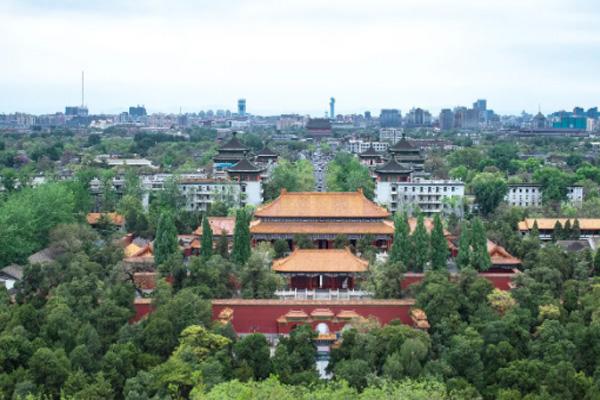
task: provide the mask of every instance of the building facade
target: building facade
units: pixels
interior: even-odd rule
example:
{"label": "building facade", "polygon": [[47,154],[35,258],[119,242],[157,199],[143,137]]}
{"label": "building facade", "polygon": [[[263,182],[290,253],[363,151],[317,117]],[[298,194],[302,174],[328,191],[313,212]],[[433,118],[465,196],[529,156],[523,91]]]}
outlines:
{"label": "building facade", "polygon": [[[504,200],[511,206],[525,207],[538,207],[542,205],[543,197],[543,191],[541,185],[532,183],[524,183],[520,184],[510,184]],[[575,206],[580,206],[583,201],[583,187],[579,186],[569,186],[567,189],[567,198],[569,203]]]}
{"label": "building facade", "polygon": [[462,215],[464,196],[464,183],[460,181],[450,180],[438,180],[416,179],[413,181],[394,181],[378,180],[376,185],[375,194],[375,201],[380,204],[385,205],[389,210],[394,212],[399,210],[411,213],[418,209],[426,215],[431,215],[439,213],[448,214]]}

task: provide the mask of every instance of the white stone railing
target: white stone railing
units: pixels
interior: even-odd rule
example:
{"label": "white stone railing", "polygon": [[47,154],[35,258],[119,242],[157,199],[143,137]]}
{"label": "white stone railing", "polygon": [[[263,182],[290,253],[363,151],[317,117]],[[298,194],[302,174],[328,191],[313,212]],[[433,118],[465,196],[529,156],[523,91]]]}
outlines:
{"label": "white stone railing", "polygon": [[275,295],[281,299],[291,299],[298,300],[302,299],[315,300],[347,300],[368,298],[372,298],[372,293],[364,290],[348,289],[315,289],[311,290],[305,289],[288,289],[286,290],[276,290]]}

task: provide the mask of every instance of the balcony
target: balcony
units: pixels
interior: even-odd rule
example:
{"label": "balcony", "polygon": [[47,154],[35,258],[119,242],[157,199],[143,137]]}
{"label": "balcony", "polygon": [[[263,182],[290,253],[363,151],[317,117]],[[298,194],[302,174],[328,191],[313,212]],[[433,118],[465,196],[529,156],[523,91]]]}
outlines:
{"label": "balcony", "polygon": [[305,289],[291,289],[287,290],[278,290],[274,293],[279,299],[300,300],[348,300],[367,299],[372,297],[372,293],[364,290],[348,289],[315,289],[311,290]]}

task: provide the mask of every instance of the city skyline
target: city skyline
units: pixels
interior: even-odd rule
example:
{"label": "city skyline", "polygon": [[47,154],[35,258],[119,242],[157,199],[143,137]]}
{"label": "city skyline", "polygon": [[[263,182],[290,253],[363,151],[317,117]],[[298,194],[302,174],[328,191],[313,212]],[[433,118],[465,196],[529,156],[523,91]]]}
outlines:
{"label": "city skyline", "polygon": [[475,99],[484,97],[498,114],[536,113],[539,105],[544,113],[580,106],[587,108],[597,105],[600,34],[598,12],[591,1],[516,2],[512,1],[485,3],[460,0],[448,7],[438,1],[374,1],[368,8],[356,1],[321,4],[315,1],[290,2],[283,6],[271,0],[218,4],[185,1],[115,2],[4,2],[0,7],[0,43],[9,62],[0,66],[0,112],[53,113],[80,102],[80,70],[86,70],[86,101],[91,113],[118,113],[135,104],[144,104],[150,112],[172,113],[222,109],[236,110],[237,98],[247,98],[247,113],[262,115],[294,113],[322,116],[329,110],[328,99],[335,96],[337,114],[361,113],[368,110],[375,115],[383,108],[399,108],[404,113],[413,107],[425,108],[435,115],[443,108],[470,106]]}

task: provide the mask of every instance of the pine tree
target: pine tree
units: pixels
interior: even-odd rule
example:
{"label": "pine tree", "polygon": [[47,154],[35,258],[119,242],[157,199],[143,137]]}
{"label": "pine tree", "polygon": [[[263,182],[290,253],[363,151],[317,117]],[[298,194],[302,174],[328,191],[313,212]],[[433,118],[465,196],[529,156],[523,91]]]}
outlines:
{"label": "pine tree", "polygon": [[229,256],[228,241],[226,232],[223,230],[219,236],[215,250],[217,254],[218,254],[226,260]]}
{"label": "pine tree", "polygon": [[234,230],[232,251],[231,254],[231,259],[236,263],[240,265],[244,265],[250,257],[251,251],[251,240],[249,228],[251,215],[246,209],[241,209],[236,212],[236,220]]}
{"label": "pine tree", "polygon": [[205,215],[202,220],[202,233],[200,254],[205,260],[211,257],[213,253],[213,235],[212,230],[210,226],[209,219],[207,215]]}
{"label": "pine tree", "polygon": [[464,269],[470,266],[471,258],[472,258],[471,251],[471,231],[468,222],[464,221],[461,225],[458,254],[456,258],[456,262],[459,269]]}
{"label": "pine tree", "polygon": [[554,228],[552,234],[552,241],[554,242],[558,240],[561,240],[563,236],[563,232],[562,225],[559,220],[557,220],[554,226]]}
{"label": "pine tree", "polygon": [[177,236],[177,232],[173,218],[171,214],[167,212],[163,212],[160,216],[157,228],[155,241],[154,242],[154,252],[155,264],[158,266],[166,262],[169,257],[177,252],[178,248]]}
{"label": "pine tree", "polygon": [[571,239],[572,235],[572,231],[570,219],[567,219],[564,225],[562,232],[561,239],[563,240],[567,240]]}
{"label": "pine tree", "polygon": [[575,219],[572,227],[571,238],[574,240],[579,240],[581,235],[581,233],[579,221],[578,219]]}
{"label": "pine tree", "polygon": [[414,251],[414,270],[417,272],[421,272],[425,267],[429,259],[429,236],[424,225],[424,219],[422,213],[418,217],[416,227],[411,237],[412,241],[412,247]]}
{"label": "pine tree", "polygon": [[408,221],[406,215],[400,215],[396,214],[394,218],[394,225],[395,229],[393,241],[390,251],[388,261],[390,263],[402,262],[403,265],[408,266],[411,260],[409,228]]}
{"label": "pine tree", "polygon": [[472,225],[471,238],[471,245],[472,249],[471,258],[471,264],[477,271],[487,271],[491,266],[491,260],[487,248],[487,238],[484,226],[479,218],[475,218]]}
{"label": "pine tree", "polygon": [[444,230],[440,216],[437,213],[434,218],[434,224],[430,239],[431,241],[431,261],[432,269],[437,270],[447,270],[448,248],[448,243],[444,235]]}
{"label": "pine tree", "polygon": [[529,234],[529,235],[533,237],[537,237],[539,240],[539,230],[537,220],[537,218],[534,222],[533,226]]}
{"label": "pine tree", "polygon": [[600,276],[600,250],[599,248],[596,252],[596,253],[593,260],[593,269],[592,276]]}

